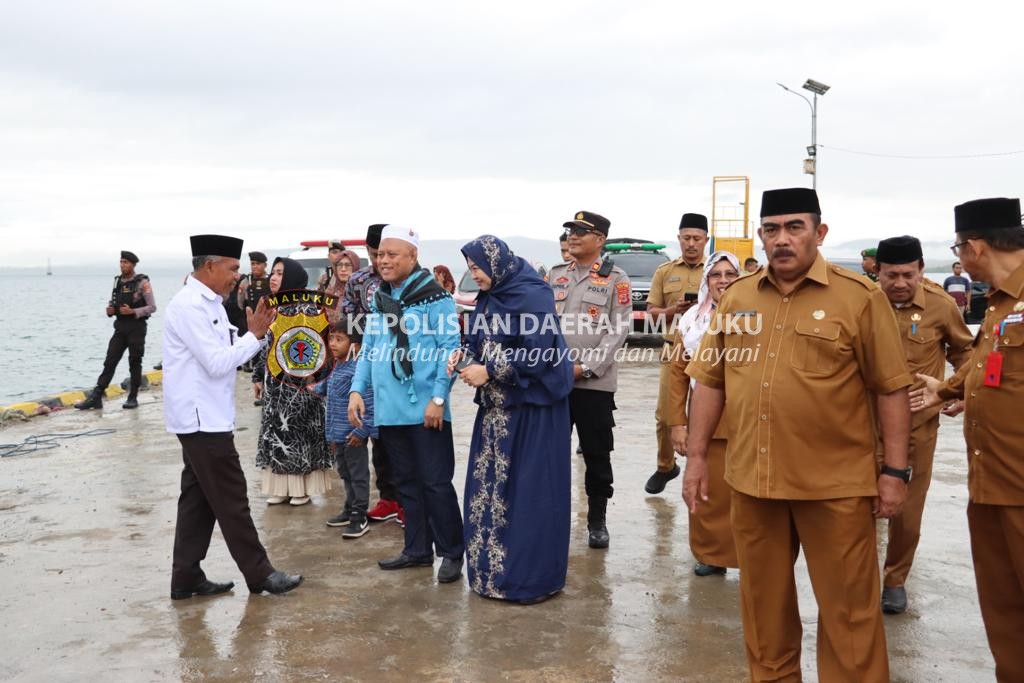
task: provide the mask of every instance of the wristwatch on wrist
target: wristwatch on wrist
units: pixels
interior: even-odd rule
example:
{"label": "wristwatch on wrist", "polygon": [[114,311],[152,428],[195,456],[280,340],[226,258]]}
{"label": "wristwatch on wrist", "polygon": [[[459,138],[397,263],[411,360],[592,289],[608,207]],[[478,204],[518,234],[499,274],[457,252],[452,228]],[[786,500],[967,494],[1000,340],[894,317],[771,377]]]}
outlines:
{"label": "wristwatch on wrist", "polygon": [[594,373],[586,364],[580,363],[581,371],[581,377],[588,379],[593,377]]}
{"label": "wristwatch on wrist", "polygon": [[898,478],[904,481],[904,482],[908,484],[911,478],[912,468],[908,466],[906,469],[898,469],[884,464],[881,470],[881,474]]}
{"label": "wristwatch on wrist", "polygon": [[442,397],[433,397],[432,400],[433,404],[437,406],[442,407],[445,405],[445,399]]}

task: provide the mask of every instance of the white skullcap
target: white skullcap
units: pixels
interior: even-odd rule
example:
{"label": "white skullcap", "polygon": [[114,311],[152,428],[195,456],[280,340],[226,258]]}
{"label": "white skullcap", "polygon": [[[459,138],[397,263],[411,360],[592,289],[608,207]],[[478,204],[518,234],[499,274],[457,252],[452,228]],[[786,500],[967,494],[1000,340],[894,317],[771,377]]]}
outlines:
{"label": "white skullcap", "polygon": [[406,242],[418,249],[420,237],[418,232],[410,228],[389,224],[383,228],[381,235],[381,241],[388,239],[398,239]]}

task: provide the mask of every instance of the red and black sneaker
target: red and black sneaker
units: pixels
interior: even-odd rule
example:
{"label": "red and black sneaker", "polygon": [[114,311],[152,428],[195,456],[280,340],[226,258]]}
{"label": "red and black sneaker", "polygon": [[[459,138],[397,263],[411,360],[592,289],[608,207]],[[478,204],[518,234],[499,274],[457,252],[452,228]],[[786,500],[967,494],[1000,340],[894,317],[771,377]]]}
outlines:
{"label": "red and black sneaker", "polygon": [[367,514],[367,518],[371,521],[378,522],[383,522],[397,517],[400,513],[401,509],[399,505],[396,501],[389,500],[381,498],[378,502]]}

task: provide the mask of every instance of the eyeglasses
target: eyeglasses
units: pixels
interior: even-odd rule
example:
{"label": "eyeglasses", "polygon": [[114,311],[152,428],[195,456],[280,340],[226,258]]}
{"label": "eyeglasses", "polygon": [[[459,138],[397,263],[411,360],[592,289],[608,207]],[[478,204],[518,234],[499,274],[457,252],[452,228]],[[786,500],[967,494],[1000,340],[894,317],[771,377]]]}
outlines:
{"label": "eyeglasses", "polygon": [[565,228],[565,236],[575,235],[579,237],[582,237],[588,234],[603,234],[598,231],[589,229],[581,226],[574,226]]}
{"label": "eyeglasses", "polygon": [[965,240],[955,244],[950,247],[950,249],[954,256],[960,257],[960,248],[964,245],[968,244],[969,240]]}

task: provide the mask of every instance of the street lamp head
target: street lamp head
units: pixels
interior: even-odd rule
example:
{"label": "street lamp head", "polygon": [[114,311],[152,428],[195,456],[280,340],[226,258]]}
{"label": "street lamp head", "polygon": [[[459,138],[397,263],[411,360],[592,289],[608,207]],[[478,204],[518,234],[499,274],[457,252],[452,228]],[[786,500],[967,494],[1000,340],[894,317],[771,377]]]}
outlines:
{"label": "street lamp head", "polygon": [[812,79],[807,79],[807,80],[802,87],[807,90],[812,92],[817,95],[824,95],[831,87]]}

